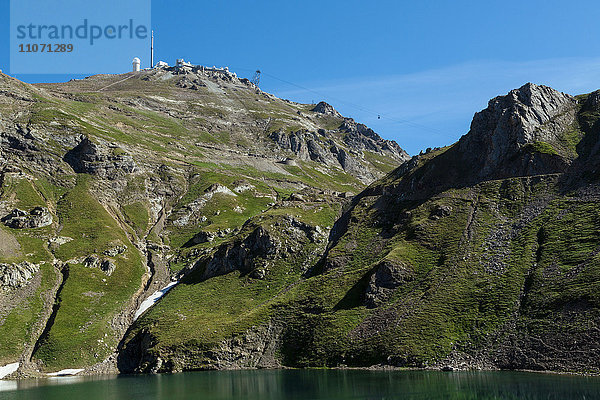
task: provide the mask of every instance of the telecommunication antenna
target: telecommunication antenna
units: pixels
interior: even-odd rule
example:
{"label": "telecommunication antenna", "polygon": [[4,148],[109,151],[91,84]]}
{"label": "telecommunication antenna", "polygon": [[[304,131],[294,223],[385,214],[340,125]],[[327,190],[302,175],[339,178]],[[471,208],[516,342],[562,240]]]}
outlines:
{"label": "telecommunication antenna", "polygon": [[154,66],[154,61],[153,63],[154,55],[154,33],[152,29],[151,34],[151,47],[150,68],[153,68]]}
{"label": "telecommunication antenna", "polygon": [[261,72],[260,70],[256,70],[254,75],[251,81],[256,87],[259,87],[260,82]]}

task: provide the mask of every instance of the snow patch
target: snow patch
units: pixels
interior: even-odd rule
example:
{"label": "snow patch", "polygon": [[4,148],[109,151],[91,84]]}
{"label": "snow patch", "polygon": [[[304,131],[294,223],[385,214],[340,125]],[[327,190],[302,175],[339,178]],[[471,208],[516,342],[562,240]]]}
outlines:
{"label": "snow patch", "polygon": [[7,365],[0,367],[0,379],[3,379],[4,377],[16,372],[20,365],[20,364],[21,363],[17,362],[15,363],[7,364]]}
{"label": "snow patch", "polygon": [[180,282],[175,281],[170,283],[162,289],[155,292],[142,302],[140,306],[136,312],[134,316],[134,321],[147,310],[152,306],[170,290]]}
{"label": "snow patch", "polygon": [[51,376],[69,376],[76,375],[81,372],[85,370],[83,369],[63,369],[63,370],[56,372],[51,373],[47,373],[46,375]]}

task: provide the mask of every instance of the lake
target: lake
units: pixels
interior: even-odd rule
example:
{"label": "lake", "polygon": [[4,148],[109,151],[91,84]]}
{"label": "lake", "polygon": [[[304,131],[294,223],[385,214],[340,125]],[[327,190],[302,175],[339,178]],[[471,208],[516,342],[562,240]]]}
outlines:
{"label": "lake", "polygon": [[472,372],[331,370],[251,370],[247,371],[219,371],[197,372],[163,375],[80,377],[74,377],[0,382],[0,399],[56,400],[81,399],[87,400],[176,399],[243,399],[248,400],[287,399],[492,399],[600,399],[600,377],[591,377],[500,371]]}

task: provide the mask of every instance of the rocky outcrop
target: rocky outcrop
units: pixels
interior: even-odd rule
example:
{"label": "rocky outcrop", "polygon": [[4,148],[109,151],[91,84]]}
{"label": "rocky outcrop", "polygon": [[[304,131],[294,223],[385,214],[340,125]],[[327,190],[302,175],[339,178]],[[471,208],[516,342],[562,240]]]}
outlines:
{"label": "rocky outcrop", "polygon": [[368,308],[374,308],[388,301],[398,287],[413,280],[414,276],[413,267],[400,261],[383,260],[376,266],[367,286],[365,296],[365,303]]}
{"label": "rocky outcrop", "polygon": [[258,227],[247,236],[243,240],[220,246],[206,265],[203,276],[206,279],[238,270],[244,273],[248,273],[256,269],[260,269],[262,264],[266,262],[268,258],[275,256],[282,246],[275,236],[262,227]]}
{"label": "rocky outcrop", "polygon": [[356,122],[350,118],[345,118],[339,130],[344,132],[344,142],[351,148],[357,150],[370,151],[375,153],[388,155],[400,163],[407,161],[411,157],[395,142],[384,139],[365,125]]}
{"label": "rocky outcrop", "polygon": [[7,290],[19,288],[25,286],[35,275],[39,270],[40,266],[26,261],[16,264],[0,264],[0,288]]}
{"label": "rocky outcrop", "polygon": [[53,172],[62,170],[60,163],[45,150],[45,141],[48,135],[32,126],[25,126],[19,123],[10,124],[8,120],[0,121],[0,164],[5,164],[14,167],[18,166],[25,167],[29,167],[34,166],[35,170],[42,171]]}
{"label": "rocky outcrop", "polygon": [[445,205],[436,205],[431,211],[429,217],[429,218],[433,220],[437,220],[441,218],[446,217],[450,215],[452,211],[452,207]]}
{"label": "rocky outcrop", "polygon": [[311,110],[317,113],[322,114],[336,118],[342,119],[343,118],[341,114],[332,106],[329,104],[323,101],[321,101]]}
{"label": "rocky outcrop", "polygon": [[76,173],[86,173],[100,176],[105,178],[114,179],[120,175],[132,173],[136,168],[136,164],[131,156],[115,145],[103,144],[91,140],[87,137],[83,137],[80,143],[66,154],[64,159],[73,169]]}
{"label": "rocky outcrop", "polygon": [[[470,132],[459,141],[457,148],[463,155],[468,165],[477,168],[476,176],[482,179],[512,176],[537,175],[547,173],[564,172],[571,160],[558,153],[558,147],[552,147],[559,143],[566,130],[575,120],[577,102],[575,98],[548,87],[528,83],[520,88],[513,90],[506,95],[491,99],[486,110],[476,113],[471,124]],[[539,149],[546,152],[536,152],[536,144],[541,144]]]}
{"label": "rocky outcrop", "polygon": [[91,255],[83,259],[82,263],[85,267],[90,268],[97,268],[101,270],[108,276],[112,275],[112,274],[116,268],[115,264],[112,260],[108,259],[100,259],[95,255]]}
{"label": "rocky outcrop", "polygon": [[276,131],[270,134],[270,138],[281,148],[293,153],[298,159],[306,161],[314,161],[325,165],[341,167],[345,171],[365,181],[374,180],[374,175],[359,160],[361,154],[355,151],[350,155],[349,150],[339,147],[333,140],[328,140],[321,135],[308,131],[298,131],[289,133],[285,133],[281,131]]}
{"label": "rocky outcrop", "polygon": [[232,233],[232,229],[221,229],[223,230],[211,231],[200,231],[192,238],[188,244],[189,245],[199,244],[203,243],[212,242],[218,238],[224,238]]}
{"label": "rocky outcrop", "polygon": [[281,344],[281,335],[283,330],[281,326],[270,323],[264,326],[253,327],[243,334],[223,341],[209,351],[200,347],[190,348],[186,352],[178,351],[160,354],[149,351],[158,341],[148,332],[141,332],[134,338],[127,342],[126,346],[119,352],[119,371],[127,373],[167,373],[201,369],[205,370],[224,369],[277,368],[282,367],[279,355]]}
{"label": "rocky outcrop", "polygon": [[[301,160],[318,162],[323,164],[340,166],[343,170],[365,181],[374,179],[375,175],[365,165],[362,161],[364,157],[363,151],[368,151],[383,155],[390,158],[400,164],[409,158],[408,154],[392,141],[384,140],[372,130],[347,118],[343,122],[338,131],[326,131],[322,129],[317,132],[304,130],[287,133],[280,131],[273,131],[269,137],[281,148],[293,153]],[[339,133],[343,133],[344,146],[340,146],[332,138]]]}
{"label": "rocky outcrop", "polygon": [[578,104],[576,98],[547,87],[528,83],[520,88],[490,100],[487,108],[475,114],[469,132],[455,144],[451,146],[415,156],[393,172],[395,177],[404,177],[393,190],[402,199],[423,199],[450,188],[457,188],[471,186],[483,181],[515,177],[565,173],[577,157],[573,142],[582,139],[576,128],[578,115]]}
{"label": "rocky outcrop", "polygon": [[114,257],[122,254],[127,250],[127,246],[125,245],[119,245],[121,246],[116,246],[108,249],[103,252],[103,254],[109,257]]}
{"label": "rocky outcrop", "polygon": [[52,224],[53,219],[48,209],[44,207],[35,207],[29,213],[19,209],[15,209],[10,213],[4,217],[0,220],[7,226],[14,229],[37,228],[48,226]]}
{"label": "rocky outcrop", "polygon": [[[268,274],[269,266],[277,259],[285,258],[294,254],[299,254],[307,243],[318,244],[323,251],[325,247],[328,232],[320,226],[314,226],[298,220],[290,216],[284,216],[267,227],[263,226],[243,227],[239,235],[229,241],[218,246],[215,252],[208,257],[201,258],[184,273],[188,274],[192,271],[202,271],[201,278],[203,280],[235,271],[239,271],[257,279],[262,279]],[[198,241],[207,239],[206,234],[201,232],[198,236]],[[315,258],[322,253],[314,253]]]}

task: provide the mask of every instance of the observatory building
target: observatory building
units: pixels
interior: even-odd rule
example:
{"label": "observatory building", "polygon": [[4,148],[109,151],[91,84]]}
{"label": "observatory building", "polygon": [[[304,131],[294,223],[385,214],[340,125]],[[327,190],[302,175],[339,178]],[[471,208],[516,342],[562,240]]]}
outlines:
{"label": "observatory building", "polygon": [[140,70],[141,62],[139,58],[137,57],[135,57],[132,62],[133,72],[139,72]]}

